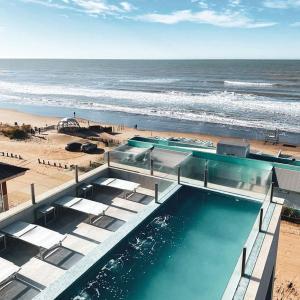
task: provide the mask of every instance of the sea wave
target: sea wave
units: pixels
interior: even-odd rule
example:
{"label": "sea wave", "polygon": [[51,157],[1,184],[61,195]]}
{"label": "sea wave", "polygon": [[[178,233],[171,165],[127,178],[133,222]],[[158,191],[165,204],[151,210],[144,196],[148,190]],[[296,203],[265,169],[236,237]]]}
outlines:
{"label": "sea wave", "polygon": [[[276,121],[267,119],[263,120],[244,119],[236,116],[229,116],[223,113],[211,113],[203,111],[192,111],[187,109],[175,110],[171,108],[169,109],[162,108],[158,109],[157,106],[147,107],[141,108],[99,103],[88,101],[73,100],[69,101],[48,99],[44,97],[40,99],[28,98],[12,97],[5,99],[12,103],[24,105],[45,106],[70,108],[74,108],[86,110],[99,111],[119,112],[128,114],[149,116],[167,118],[178,120],[182,120],[198,122],[202,122],[227,125],[229,126],[248,127],[270,129],[280,128],[283,130],[299,132],[299,128],[296,124],[292,125],[286,123],[284,119]],[[0,100],[2,100],[1,96]]]}
{"label": "sea wave", "polygon": [[170,78],[155,78],[153,79],[122,79],[118,81],[120,82],[137,83],[154,83],[158,84],[162,83],[165,84],[172,83],[180,81],[180,79]]}
{"label": "sea wave", "polygon": [[277,84],[265,82],[254,82],[236,81],[231,81],[225,80],[224,83],[224,85],[236,86],[240,86],[257,87],[271,87],[276,85]]}
{"label": "sea wave", "polygon": [[235,112],[260,113],[262,112],[276,114],[284,114],[288,116],[300,116],[300,102],[292,101],[280,100],[252,94],[244,94],[232,92],[220,91],[200,93],[193,93],[173,91],[156,92],[142,91],[99,89],[91,89],[87,88],[62,85],[50,85],[24,84],[0,81],[0,93],[12,96],[19,96],[27,99],[28,94],[37,97],[39,102],[41,98],[46,98],[49,102],[53,101],[72,102],[79,100],[79,103],[88,98],[90,103],[105,102],[118,106],[122,106],[125,100],[128,106],[156,107],[161,108],[172,108],[175,110],[183,109],[187,107],[191,109],[200,110],[204,108],[216,111],[225,112]]}
{"label": "sea wave", "polygon": [[244,94],[232,92],[220,91],[201,93],[193,93],[176,91],[156,92],[122,90],[92,89],[82,87],[58,85],[51,85],[25,84],[0,81],[0,100],[18,104],[43,105],[62,107],[69,107],[102,111],[117,111],[126,113],[195,121],[198,121],[248,127],[269,128],[280,127],[287,130],[299,131],[299,126],[296,121],[300,114],[300,102],[295,101],[277,100],[273,98],[251,94]]}

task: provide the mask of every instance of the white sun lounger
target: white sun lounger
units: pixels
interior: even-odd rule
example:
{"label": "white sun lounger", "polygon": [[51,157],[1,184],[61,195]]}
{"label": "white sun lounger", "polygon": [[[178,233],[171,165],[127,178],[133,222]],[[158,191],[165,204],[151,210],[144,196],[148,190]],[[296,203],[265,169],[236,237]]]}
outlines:
{"label": "white sun lounger", "polygon": [[141,184],[130,181],[114,178],[103,178],[103,177],[93,181],[94,186],[95,185],[104,186],[115,188],[127,192],[135,193],[137,188],[141,186],[139,185]]}
{"label": "white sun lounger", "polygon": [[55,202],[56,205],[78,211],[89,215],[89,220],[91,224],[92,222],[92,217],[94,216],[98,217],[104,215],[105,211],[108,207],[108,205],[94,201],[83,198],[81,198],[70,196],[66,196],[61,198],[56,201]]}
{"label": "white sun lounger", "polygon": [[66,238],[66,235],[63,235],[57,232],[38,225],[27,223],[22,221],[18,221],[0,230],[7,235],[19,240],[26,242],[37,247],[39,247],[40,251],[40,256],[43,260],[43,253],[56,247],[61,245],[62,241]]}
{"label": "white sun lounger", "polygon": [[17,266],[13,263],[7,260],[0,257],[0,284],[1,284],[14,277],[16,274],[21,268]]}

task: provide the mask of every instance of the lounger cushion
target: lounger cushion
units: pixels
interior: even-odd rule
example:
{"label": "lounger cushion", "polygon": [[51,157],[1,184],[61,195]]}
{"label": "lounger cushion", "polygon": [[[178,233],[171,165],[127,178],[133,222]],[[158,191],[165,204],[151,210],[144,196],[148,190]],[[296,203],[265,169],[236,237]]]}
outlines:
{"label": "lounger cushion", "polygon": [[18,221],[2,229],[4,233],[13,237],[19,239],[28,243],[48,250],[57,245],[65,238],[65,236],[57,232],[38,225],[35,225],[20,221]]}
{"label": "lounger cushion", "polygon": [[0,283],[1,283],[13,275],[20,270],[20,267],[16,266],[15,264],[0,257]]}
{"label": "lounger cushion", "polygon": [[101,203],[87,199],[83,198],[79,198],[70,196],[65,196],[55,202],[58,205],[78,211],[88,214],[96,216],[102,215],[101,214],[109,207],[105,204]]}

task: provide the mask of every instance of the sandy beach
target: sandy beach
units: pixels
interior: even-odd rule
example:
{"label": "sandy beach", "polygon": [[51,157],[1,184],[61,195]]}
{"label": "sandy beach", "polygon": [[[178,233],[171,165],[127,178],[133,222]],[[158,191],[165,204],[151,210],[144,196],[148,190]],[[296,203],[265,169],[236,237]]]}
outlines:
{"label": "sandy beach", "polygon": [[[0,156],[0,161],[26,167],[30,169],[24,175],[8,182],[9,200],[10,208],[29,199],[30,195],[30,183],[35,183],[36,189],[36,193],[40,194],[73,178],[74,178],[74,171],[70,169],[65,169],[52,166],[44,165],[38,163],[38,158],[62,165],[77,165],[81,167],[88,167],[91,161],[103,161],[103,155],[97,155],[81,153],[68,152],[64,148],[67,143],[74,141],[78,141],[83,142],[88,140],[78,137],[59,133],[55,130],[51,130],[24,141],[16,141],[0,135],[0,151],[16,154],[22,157],[21,159]],[[277,268],[274,295],[274,299],[296,299],[300,299],[300,259],[297,255],[300,250],[300,226],[292,224],[282,221],[280,236]],[[125,128],[112,135],[104,134],[106,138],[115,139],[119,144],[136,135],[146,136],[181,137],[195,138],[212,141],[215,145],[222,138],[217,136],[187,133],[165,132],[138,130],[130,128]],[[0,122],[4,123],[13,124],[16,122],[20,125],[24,123],[32,126],[41,127],[58,124],[59,118],[53,117],[45,117],[24,113],[17,111],[4,109],[0,109]],[[300,147],[292,148],[281,145],[275,145],[265,144],[261,141],[250,140],[251,149],[272,154],[277,154],[279,150],[286,154],[290,154],[300,158]],[[78,119],[82,126],[87,126],[88,121],[83,119]],[[103,143],[98,142],[98,147],[108,150]]]}
{"label": "sandy beach", "polygon": [[[22,156],[21,160],[9,157],[0,156],[0,161],[14,164],[26,167],[30,169],[25,175],[8,182],[8,188],[10,201],[10,205],[14,206],[28,199],[30,193],[29,186],[32,182],[36,184],[37,194],[42,193],[74,177],[74,172],[69,169],[63,169],[51,166],[38,164],[38,157],[39,159],[63,165],[77,165],[84,168],[88,167],[91,161],[99,161],[103,160],[103,155],[99,155],[87,154],[79,152],[69,152],[64,149],[66,144],[73,141],[85,142],[90,140],[74,136],[59,133],[55,130],[51,130],[24,141],[11,140],[0,134],[0,151],[16,154]],[[106,133],[101,134],[102,137],[114,140],[118,143],[121,143],[136,135],[146,136],[177,137],[185,137],[211,141],[216,145],[218,141],[225,138],[221,137],[201,134],[187,133],[182,133],[159,131],[152,131],[140,130],[126,127],[121,129],[115,126],[113,136]],[[16,121],[19,125],[24,124],[29,124],[33,127],[42,127],[52,125],[56,125],[60,119],[55,117],[47,117],[25,113],[14,110],[0,109],[0,122],[13,125]],[[265,144],[261,141],[250,140],[252,150],[273,154],[277,154],[279,150],[286,154],[292,155],[296,157],[300,157],[300,147],[295,148],[285,147],[282,145],[275,145]],[[87,126],[88,120],[77,118],[81,126]],[[98,142],[98,147],[108,150],[103,143]],[[96,124],[93,122],[89,122],[89,124]]]}

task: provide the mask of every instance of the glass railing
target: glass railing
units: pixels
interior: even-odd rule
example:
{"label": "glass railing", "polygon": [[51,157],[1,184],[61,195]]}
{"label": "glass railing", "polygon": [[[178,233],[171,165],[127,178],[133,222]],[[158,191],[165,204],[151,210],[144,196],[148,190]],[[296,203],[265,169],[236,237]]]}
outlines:
{"label": "glass railing", "polygon": [[263,200],[267,191],[269,184],[269,180],[270,170],[266,169],[260,169],[251,167],[247,165],[243,165],[232,163],[223,162],[219,161],[209,160],[207,164],[208,165],[207,172],[207,187],[228,192],[248,196],[262,200]]}
{"label": "glass railing", "polygon": [[151,149],[137,154],[130,152],[120,151],[114,150],[109,152],[109,162],[110,166],[121,168],[149,175],[160,177],[168,176],[168,180],[178,181],[178,171],[180,177],[179,179],[180,183],[196,186],[206,187],[217,190],[255,198],[263,201],[271,183],[270,169],[257,168],[245,165],[214,160],[209,160],[193,156],[186,157],[181,164],[176,167],[169,167],[162,162],[154,159],[151,155]]}
{"label": "glass railing", "polygon": [[200,186],[203,187],[204,185],[205,176],[206,160],[198,157],[190,156],[180,165],[180,183],[184,184],[188,184],[196,186]]}
{"label": "glass railing", "polygon": [[106,161],[109,165],[110,166],[129,170],[139,172],[139,173],[150,174],[150,151],[146,151],[143,153],[138,154],[134,154],[130,152],[128,152],[113,150],[113,151],[108,152],[105,157]]}
{"label": "glass railing", "polygon": [[173,190],[177,185],[177,184],[173,179],[174,174],[165,174],[165,176],[160,178],[158,182],[158,190],[157,199],[159,203],[161,203],[163,198]]}

